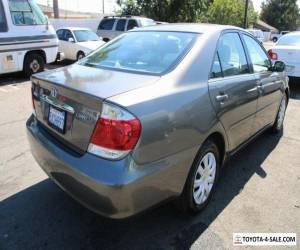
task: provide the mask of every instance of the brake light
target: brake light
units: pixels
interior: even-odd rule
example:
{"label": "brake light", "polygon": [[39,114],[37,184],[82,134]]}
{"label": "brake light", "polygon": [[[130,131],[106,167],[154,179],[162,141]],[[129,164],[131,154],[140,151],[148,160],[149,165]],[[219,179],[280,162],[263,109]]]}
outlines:
{"label": "brake light", "polygon": [[277,53],[274,53],[271,48],[268,52],[268,54],[272,60],[278,60],[278,56]]}
{"label": "brake light", "polygon": [[105,158],[112,159],[119,159],[123,157],[129,153],[135,146],[139,139],[141,130],[141,126],[139,120],[134,117],[133,115],[121,108],[110,104],[104,103],[103,106],[101,116],[98,120],[92,135],[88,149],[88,152]]}

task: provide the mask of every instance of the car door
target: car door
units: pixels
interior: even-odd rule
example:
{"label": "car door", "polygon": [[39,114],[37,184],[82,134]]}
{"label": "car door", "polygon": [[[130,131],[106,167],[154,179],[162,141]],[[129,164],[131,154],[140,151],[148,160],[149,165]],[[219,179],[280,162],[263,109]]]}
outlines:
{"label": "car door", "polygon": [[280,73],[274,72],[272,70],[272,65],[270,60],[265,51],[259,43],[253,38],[246,34],[242,34],[246,49],[250,59],[251,63],[250,63],[256,79],[257,79],[257,87],[259,94],[258,102],[257,107],[257,112],[252,130],[252,134],[257,132],[261,129],[270,124],[273,123],[277,114],[279,104],[281,100],[282,95],[281,88],[282,85]]}
{"label": "car door", "polygon": [[252,127],[256,111],[258,94],[256,83],[256,79],[252,73],[239,35],[237,32],[225,32],[220,38],[217,47],[209,82],[209,90],[212,102],[217,115],[226,131],[229,142],[230,151],[236,148],[250,137]]}
{"label": "car door", "polygon": [[[78,59],[76,58],[77,54],[77,50],[75,44],[76,41],[75,38],[73,34],[70,29],[65,29],[64,32],[64,40],[63,42],[64,46],[64,50],[68,59],[74,60]],[[74,42],[70,42],[69,40],[70,38],[73,39]]]}
{"label": "car door", "polygon": [[97,34],[102,37],[104,41],[106,41],[110,40],[114,38],[114,34],[115,20],[117,19],[113,18],[103,18],[99,25]]}
{"label": "car door", "polygon": [[126,23],[127,25],[127,20],[125,19],[118,19],[116,25],[114,33],[114,37],[116,37],[123,33],[125,31]]}

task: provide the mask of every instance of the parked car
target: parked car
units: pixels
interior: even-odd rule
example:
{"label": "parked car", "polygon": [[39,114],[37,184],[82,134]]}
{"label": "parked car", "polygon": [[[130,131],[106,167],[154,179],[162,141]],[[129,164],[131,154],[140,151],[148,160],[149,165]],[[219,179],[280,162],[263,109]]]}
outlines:
{"label": "parked car", "polygon": [[244,30],[230,26],[202,24],[173,24],[155,26],[132,30],[111,41],[79,62],[67,67],[34,75],[32,79],[32,98],[34,113],[27,122],[27,130],[32,154],[41,167],[60,187],[85,206],[102,215],[114,218],[123,218],[137,213],[168,199],[175,199],[185,210],[199,211],[207,204],[214,190],[224,162],[232,155],[262,132],[269,128],[276,132],[281,131],[289,96],[289,89],[283,62],[276,62],[273,66],[266,52],[253,36]]}
{"label": "parked car", "polygon": [[105,42],[97,36],[97,34],[91,30],[86,28],[69,27],[67,28],[62,28],[57,30],[57,34],[59,41],[59,51],[63,53],[65,59],[74,60],[79,60],[81,59],[104,44]]}
{"label": "parked car", "polygon": [[102,37],[105,42],[106,42],[129,30],[139,27],[144,27],[149,26],[156,25],[156,22],[153,20],[148,18],[135,16],[105,16],[101,21],[98,28],[97,34]]}
{"label": "parked car", "polygon": [[289,33],[291,31],[282,31],[278,34],[271,34],[271,39],[275,44],[277,42],[280,37],[284,35]]}
{"label": "parked car", "polygon": [[262,43],[264,42],[264,34],[261,30],[257,29],[247,29],[247,31],[251,33],[256,39]]}
{"label": "parked car", "polygon": [[32,74],[45,70],[44,69],[45,64],[54,62],[57,56],[58,46],[58,40],[54,28],[48,23],[48,19],[44,15],[39,7],[34,0],[20,0],[16,1],[10,0],[0,0],[0,74],[22,71],[27,78]]}
{"label": "parked car", "polygon": [[300,32],[292,32],[290,33],[285,35],[279,38],[278,42],[268,51],[269,56],[271,57],[273,61],[281,60],[282,61],[286,64],[286,71],[288,76],[293,77],[300,77]]}

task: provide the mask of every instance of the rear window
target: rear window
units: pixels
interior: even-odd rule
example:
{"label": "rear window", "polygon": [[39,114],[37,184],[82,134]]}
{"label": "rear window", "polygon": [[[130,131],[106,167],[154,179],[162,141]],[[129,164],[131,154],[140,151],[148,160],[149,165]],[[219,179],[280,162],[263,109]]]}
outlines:
{"label": "rear window", "polygon": [[103,19],[100,23],[99,27],[98,28],[98,29],[105,30],[112,30],[115,20],[116,19]]}
{"label": "rear window", "polygon": [[164,72],[178,62],[179,58],[183,56],[185,52],[190,46],[197,34],[193,33],[167,32],[159,32],[130,32],[123,35],[99,49],[95,52],[81,61],[79,64],[92,67],[107,68],[119,70],[132,71],[159,74]]}
{"label": "rear window", "polygon": [[300,34],[296,35],[285,35],[281,37],[277,43],[279,45],[300,45]]}

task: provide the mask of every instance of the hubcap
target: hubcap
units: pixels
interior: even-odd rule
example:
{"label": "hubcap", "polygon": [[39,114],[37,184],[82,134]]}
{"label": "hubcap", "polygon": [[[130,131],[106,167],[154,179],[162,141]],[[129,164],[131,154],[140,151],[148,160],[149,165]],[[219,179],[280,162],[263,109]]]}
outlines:
{"label": "hubcap", "polygon": [[277,125],[277,129],[280,129],[282,127],[285,115],[286,107],[286,98],[283,98],[280,105],[278,115]]}
{"label": "hubcap", "polygon": [[216,170],[216,159],[213,153],[209,152],[202,158],[198,167],[194,180],[193,196],[195,203],[199,205],[204,203],[207,199],[210,193],[213,186],[215,180]]}
{"label": "hubcap", "polygon": [[79,54],[78,56],[78,60],[79,60],[85,57],[84,56],[83,54]]}
{"label": "hubcap", "polygon": [[30,69],[33,70],[31,71],[35,73],[39,71],[40,67],[39,63],[35,58],[30,64]]}

